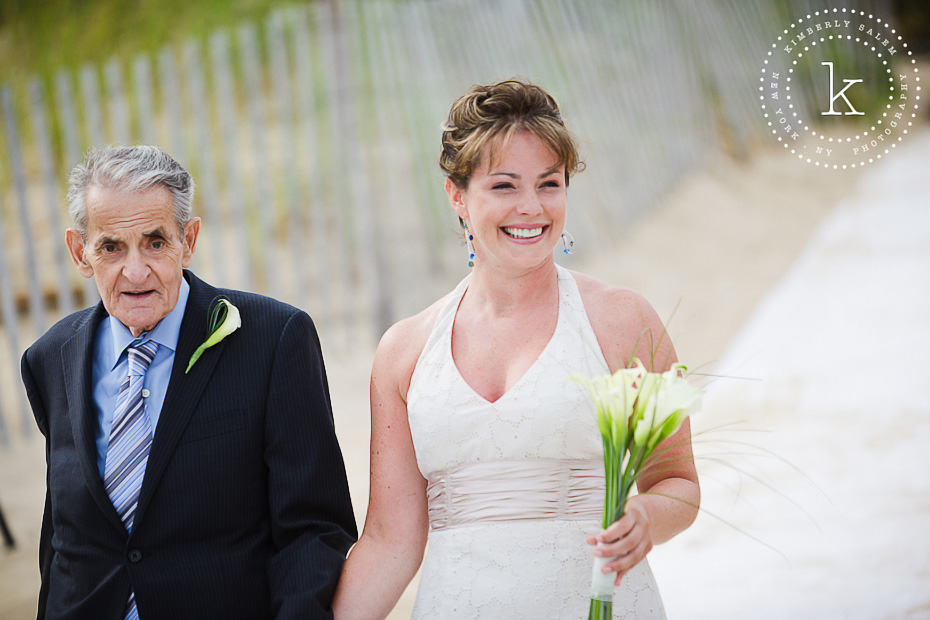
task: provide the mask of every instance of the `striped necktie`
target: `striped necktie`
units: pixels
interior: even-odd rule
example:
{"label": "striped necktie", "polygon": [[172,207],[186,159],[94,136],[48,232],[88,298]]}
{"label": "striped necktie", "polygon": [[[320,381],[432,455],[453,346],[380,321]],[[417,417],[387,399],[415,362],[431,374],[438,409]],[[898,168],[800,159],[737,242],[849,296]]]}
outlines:
{"label": "striped necktie", "polygon": [[[128,346],[128,373],[120,388],[111,428],[106,456],[104,479],[105,489],[126,529],[131,532],[141,486],[152,441],[152,431],[143,396],[144,376],[157,351],[159,344],[150,341]],[[130,591],[125,616],[125,620],[134,620],[138,618],[134,592]]]}

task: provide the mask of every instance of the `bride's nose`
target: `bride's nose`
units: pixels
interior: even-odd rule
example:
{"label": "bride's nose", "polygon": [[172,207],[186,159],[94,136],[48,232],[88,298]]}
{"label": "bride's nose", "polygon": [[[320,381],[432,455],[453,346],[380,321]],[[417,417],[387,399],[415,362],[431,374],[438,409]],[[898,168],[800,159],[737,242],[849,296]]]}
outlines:
{"label": "bride's nose", "polygon": [[543,210],[541,201],[538,195],[535,191],[531,191],[523,195],[517,207],[517,211],[521,214],[530,215],[541,214]]}

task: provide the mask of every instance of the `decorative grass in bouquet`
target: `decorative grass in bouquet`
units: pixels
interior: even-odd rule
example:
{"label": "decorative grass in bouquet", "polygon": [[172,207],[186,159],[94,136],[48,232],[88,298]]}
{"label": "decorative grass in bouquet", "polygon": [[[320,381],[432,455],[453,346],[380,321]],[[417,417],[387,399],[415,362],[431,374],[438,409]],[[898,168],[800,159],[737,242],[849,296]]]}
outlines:
{"label": "decorative grass in bouquet", "polygon": [[[586,388],[595,406],[598,426],[603,442],[606,488],[602,525],[603,530],[622,517],[630,491],[656,447],[678,429],[685,418],[700,409],[702,392],[685,379],[686,365],[676,364],[664,373],[648,372],[638,358],[633,358],[628,368],[623,368],[612,374],[589,377],[574,375],[572,379]],[[594,558],[592,573],[592,588],[588,620],[607,620],[611,618],[614,575],[602,573],[601,568],[612,558]]]}

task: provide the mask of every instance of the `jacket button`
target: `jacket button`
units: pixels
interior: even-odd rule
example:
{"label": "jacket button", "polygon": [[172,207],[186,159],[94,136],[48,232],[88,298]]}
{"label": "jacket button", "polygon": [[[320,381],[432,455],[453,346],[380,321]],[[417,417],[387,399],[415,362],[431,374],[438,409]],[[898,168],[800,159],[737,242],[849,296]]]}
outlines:
{"label": "jacket button", "polygon": [[142,560],[142,555],[141,551],[137,550],[131,550],[128,554],[128,560],[132,563],[137,563]]}

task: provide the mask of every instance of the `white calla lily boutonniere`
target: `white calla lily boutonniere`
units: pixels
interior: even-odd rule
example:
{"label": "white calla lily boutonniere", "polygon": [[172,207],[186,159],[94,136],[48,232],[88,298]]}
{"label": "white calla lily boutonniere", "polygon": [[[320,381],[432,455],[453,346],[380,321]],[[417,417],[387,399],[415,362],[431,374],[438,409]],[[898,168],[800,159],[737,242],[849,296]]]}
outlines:
{"label": "white calla lily boutonniere", "polygon": [[241,318],[238,308],[225,298],[221,298],[214,303],[210,312],[208,327],[208,338],[193,352],[185,371],[186,375],[206,349],[215,345],[238,329],[241,325]]}

